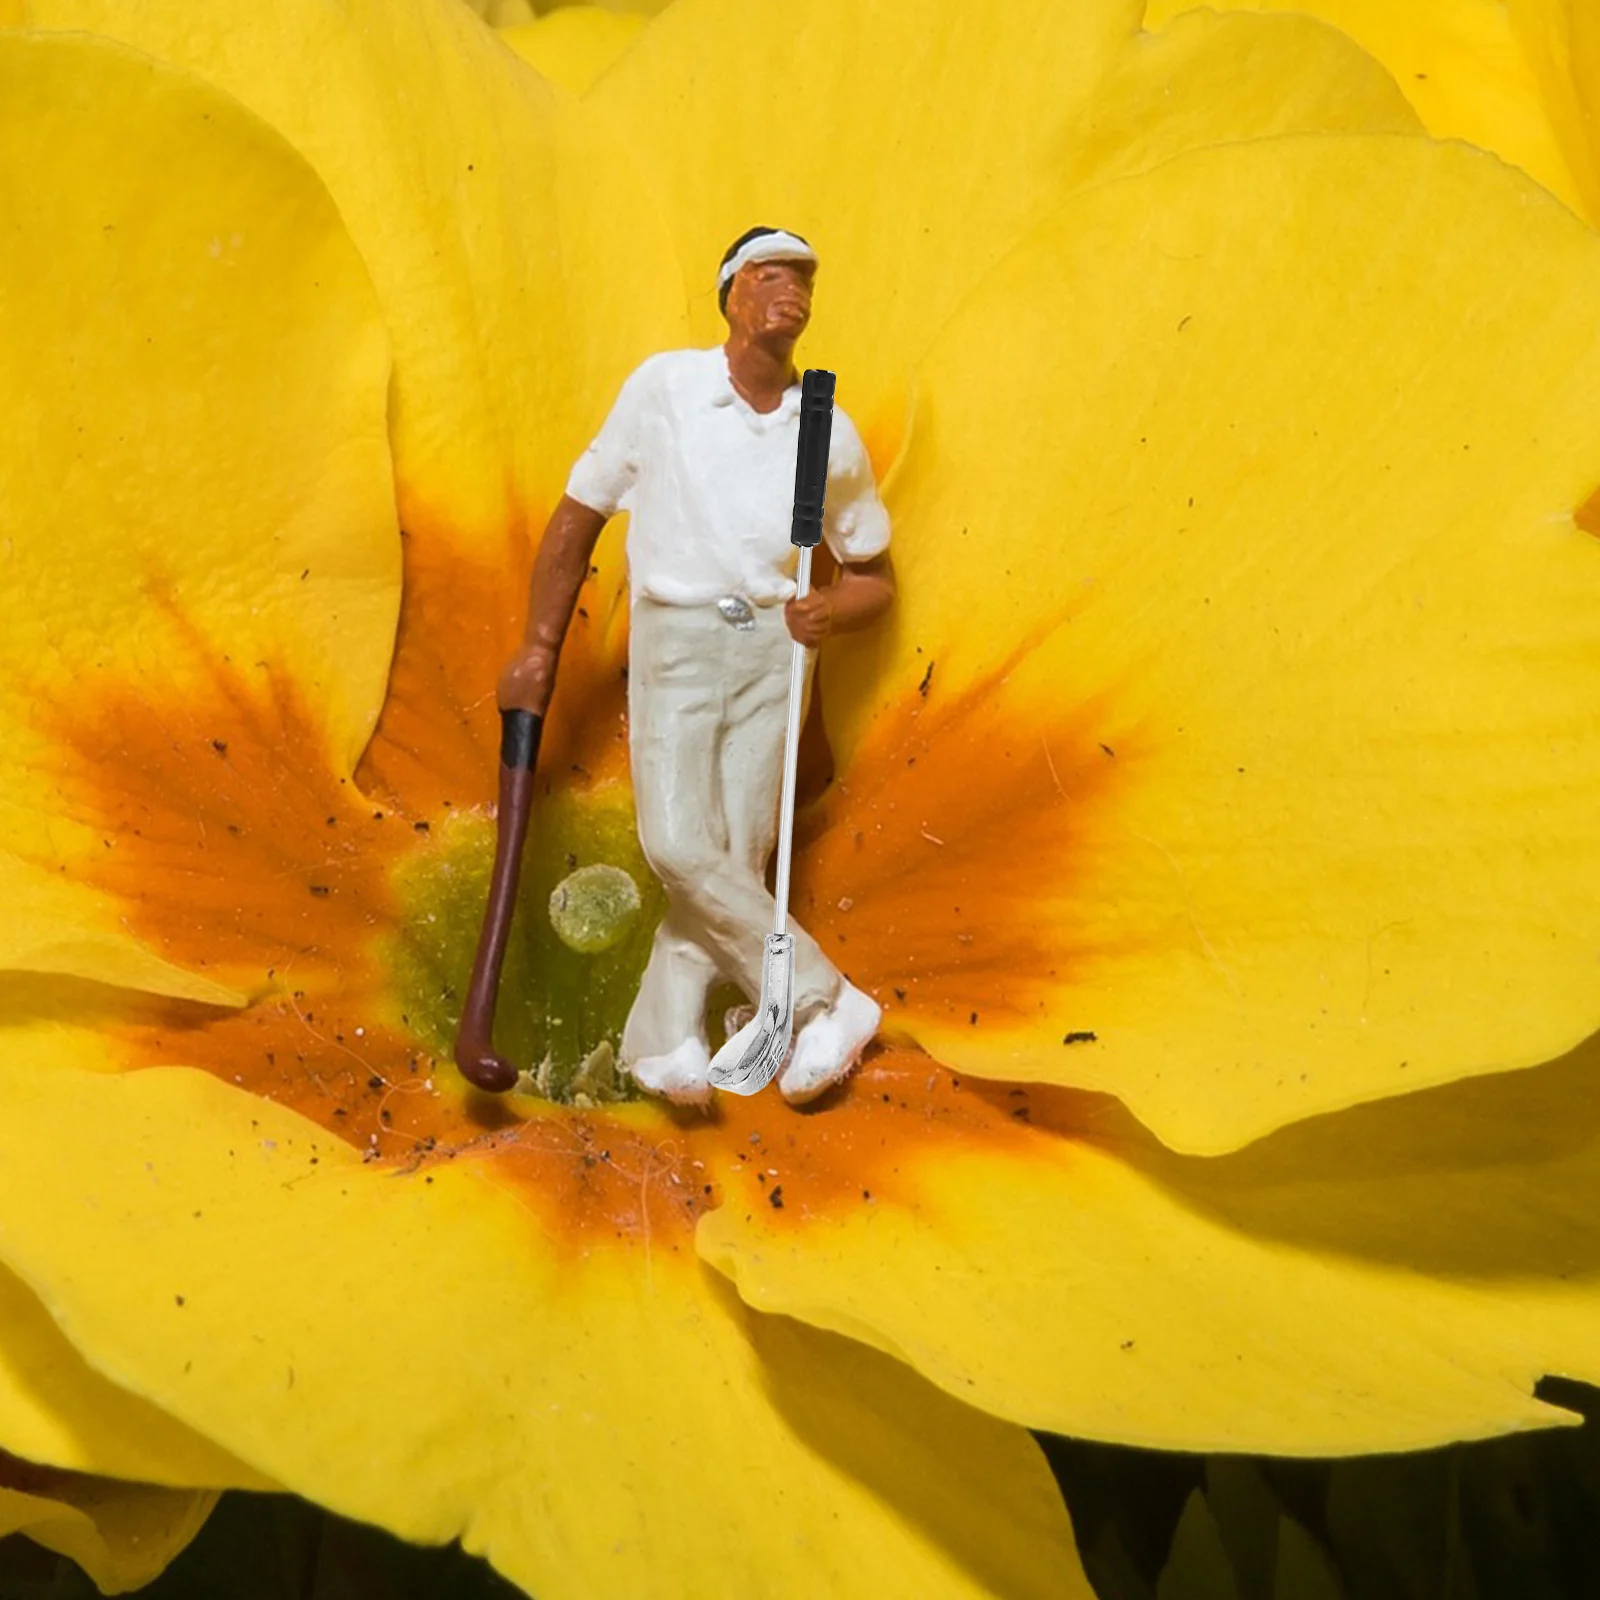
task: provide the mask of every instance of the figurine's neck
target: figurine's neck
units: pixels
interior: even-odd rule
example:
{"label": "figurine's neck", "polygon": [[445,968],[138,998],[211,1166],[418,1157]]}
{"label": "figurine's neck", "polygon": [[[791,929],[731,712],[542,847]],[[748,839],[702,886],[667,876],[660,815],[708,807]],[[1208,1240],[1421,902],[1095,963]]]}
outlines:
{"label": "figurine's neck", "polygon": [[756,412],[771,413],[781,404],[784,393],[797,379],[793,359],[794,341],[758,342],[733,332],[724,346],[730,379],[735,389]]}

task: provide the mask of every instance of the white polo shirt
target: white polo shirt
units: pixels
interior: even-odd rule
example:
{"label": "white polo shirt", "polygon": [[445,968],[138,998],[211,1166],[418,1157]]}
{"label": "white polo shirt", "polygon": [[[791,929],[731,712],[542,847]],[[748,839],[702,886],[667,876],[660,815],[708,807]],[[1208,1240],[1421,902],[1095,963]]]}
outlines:
{"label": "white polo shirt", "polygon": [[[606,517],[624,509],[631,515],[626,545],[632,595],[680,605],[702,604],[732,594],[766,606],[793,596],[796,548],[790,541],[799,422],[800,386],[791,385],[775,412],[759,414],[733,389],[722,347],[664,352],[648,359],[628,378],[599,433],[572,470],[565,493]],[[890,528],[860,436],[844,411],[833,413],[823,535],[836,557],[845,562],[866,561],[888,548]]]}

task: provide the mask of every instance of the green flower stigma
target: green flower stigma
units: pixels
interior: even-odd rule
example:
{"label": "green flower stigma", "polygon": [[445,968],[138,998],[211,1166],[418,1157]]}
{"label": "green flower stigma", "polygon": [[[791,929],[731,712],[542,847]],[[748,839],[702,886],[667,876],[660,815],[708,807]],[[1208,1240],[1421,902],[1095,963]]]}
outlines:
{"label": "green flower stigma", "polygon": [[[621,786],[582,794],[560,793],[539,800],[531,820],[512,930],[500,985],[495,1032],[496,1047],[525,1071],[524,1086],[550,1100],[578,1105],[638,1097],[637,1088],[615,1067],[620,1039],[664,904],[664,896],[639,849],[629,794]],[[397,872],[395,883],[401,907],[400,930],[384,947],[385,967],[402,1016],[434,1056],[449,1059],[482,923],[494,850],[495,824],[486,813],[460,813],[434,831]]]}
{"label": "green flower stigma", "polygon": [[629,872],[605,862],[579,868],[560,882],[549,897],[549,917],[556,934],[568,948],[582,954],[596,954],[610,949],[626,936],[629,927],[640,911],[641,900],[637,884]]}

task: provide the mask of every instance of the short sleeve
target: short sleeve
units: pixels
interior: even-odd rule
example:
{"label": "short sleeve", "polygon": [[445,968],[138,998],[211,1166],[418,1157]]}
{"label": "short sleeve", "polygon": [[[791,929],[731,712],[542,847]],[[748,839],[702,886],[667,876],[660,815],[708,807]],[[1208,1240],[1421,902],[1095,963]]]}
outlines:
{"label": "short sleeve", "polygon": [[889,516],[879,497],[871,463],[858,432],[846,413],[835,409],[830,440],[828,484],[825,501],[824,536],[831,551],[840,562],[864,562],[884,553],[890,542]]}
{"label": "short sleeve", "polygon": [[571,498],[609,518],[618,511],[635,480],[639,456],[640,424],[651,386],[653,362],[647,361],[627,378],[598,434],[573,466],[564,492]]}

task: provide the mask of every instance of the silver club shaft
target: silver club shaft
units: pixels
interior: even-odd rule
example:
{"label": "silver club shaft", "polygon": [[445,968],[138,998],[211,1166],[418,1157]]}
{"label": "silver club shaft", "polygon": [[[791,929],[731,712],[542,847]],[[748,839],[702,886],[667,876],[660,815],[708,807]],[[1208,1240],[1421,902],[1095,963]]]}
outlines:
{"label": "silver club shaft", "polygon": [[[793,822],[797,781],[798,746],[801,727],[801,712],[806,662],[806,647],[796,640],[792,642],[783,779],[781,795],[775,883],[775,933],[786,933],[791,871]],[[812,549],[804,545],[799,548],[796,579],[798,599],[809,594]]]}

